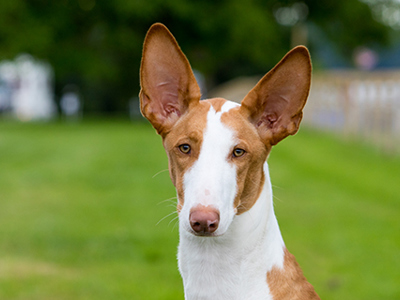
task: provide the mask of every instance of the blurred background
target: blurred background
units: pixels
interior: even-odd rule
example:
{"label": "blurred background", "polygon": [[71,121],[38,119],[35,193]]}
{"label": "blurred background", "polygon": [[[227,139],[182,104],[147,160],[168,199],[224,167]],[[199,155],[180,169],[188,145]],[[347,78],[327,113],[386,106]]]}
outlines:
{"label": "blurred background", "polygon": [[[142,41],[149,26],[156,21],[166,24],[175,35],[194,68],[203,90],[203,97],[227,95],[240,102],[242,94],[268,70],[273,67],[290,48],[299,44],[308,45],[312,55],[314,68],[314,85],[306,121],[318,126],[362,135],[389,151],[394,151],[393,136],[400,131],[400,108],[397,100],[400,96],[399,80],[400,56],[400,4],[397,0],[305,1],[193,1],[112,1],[92,0],[30,1],[17,0],[0,3],[0,114],[15,117],[23,121],[56,119],[61,117],[76,119],[95,114],[140,117],[138,106],[139,74]],[[221,89],[214,88],[238,77],[242,78]]]}
{"label": "blurred background", "polygon": [[312,87],[300,134],[277,146],[270,159],[278,218],[288,245],[323,299],[400,299],[400,217],[400,2],[396,0],[339,0],[335,1],[233,0],[210,1],[158,0],[15,0],[0,2],[0,299],[183,299],[182,286],[175,260],[177,237],[174,190],[166,172],[167,161],[159,139],[139,114],[139,73],[142,45],[147,29],[155,22],[162,22],[171,30],[191,63],[205,98],[219,95],[238,102],[293,46],[301,44],[309,47],[314,67]]}

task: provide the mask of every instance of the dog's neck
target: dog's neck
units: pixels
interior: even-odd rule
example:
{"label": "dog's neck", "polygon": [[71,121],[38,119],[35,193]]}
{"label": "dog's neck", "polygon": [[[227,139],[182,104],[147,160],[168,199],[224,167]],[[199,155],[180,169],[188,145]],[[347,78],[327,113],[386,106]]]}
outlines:
{"label": "dog's neck", "polygon": [[229,229],[223,236],[215,237],[197,237],[184,230],[180,231],[179,258],[179,266],[183,279],[186,299],[272,299],[270,291],[267,284],[267,274],[273,267],[282,268],[284,260],[284,244],[274,212],[272,200],[272,192],[267,163],[264,163],[264,170],[265,179],[263,189],[257,201],[249,211],[235,217]]}

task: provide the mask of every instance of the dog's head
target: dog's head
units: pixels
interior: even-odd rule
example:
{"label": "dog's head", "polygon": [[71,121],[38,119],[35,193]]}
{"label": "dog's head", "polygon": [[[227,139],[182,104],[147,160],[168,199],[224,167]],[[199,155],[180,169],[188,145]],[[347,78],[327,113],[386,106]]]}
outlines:
{"label": "dog's head", "polygon": [[150,29],[145,39],[140,73],[141,83],[140,97],[142,114],[148,119],[161,137],[168,156],[170,176],[177,190],[181,228],[196,235],[207,236],[216,236],[224,234],[235,216],[249,210],[258,198],[264,183],[263,165],[272,147],[284,138],[297,132],[302,116],[302,110],[308,96],[311,77],[311,64],[309,54],[306,48],[301,46],[293,49],[268,73],[259,82],[247,95],[240,105],[221,98],[200,101],[200,90],[188,61],[172,35],[163,24],[154,24]]}

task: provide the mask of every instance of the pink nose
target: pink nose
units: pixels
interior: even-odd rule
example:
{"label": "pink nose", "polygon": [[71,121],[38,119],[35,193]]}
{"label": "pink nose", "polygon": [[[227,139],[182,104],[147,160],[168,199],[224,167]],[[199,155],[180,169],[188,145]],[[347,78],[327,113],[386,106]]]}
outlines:
{"label": "pink nose", "polygon": [[203,206],[204,205],[199,205],[192,209],[189,218],[190,224],[195,233],[199,235],[207,235],[216,231],[218,227],[220,218],[219,213],[215,208]]}

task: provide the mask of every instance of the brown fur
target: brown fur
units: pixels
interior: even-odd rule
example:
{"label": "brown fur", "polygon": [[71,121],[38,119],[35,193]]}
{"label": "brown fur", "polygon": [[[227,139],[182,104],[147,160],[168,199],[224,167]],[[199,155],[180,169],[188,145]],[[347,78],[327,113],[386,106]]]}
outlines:
{"label": "brown fur", "polygon": [[[183,177],[186,172],[194,163],[198,158],[202,144],[204,132],[206,124],[207,113],[211,106],[208,101],[202,101],[197,104],[195,108],[189,111],[178,120],[171,131],[167,134],[163,140],[163,144],[167,154],[169,163],[170,176],[173,183],[177,190],[179,202],[178,205],[178,212],[184,203],[183,182]],[[181,153],[178,146],[186,143],[191,145],[191,151],[189,155]]]}
{"label": "brown fur", "polygon": [[226,101],[226,99],[222,98],[211,98],[213,99],[208,99],[211,103],[215,111],[217,112],[221,111],[222,106],[223,106]]}
{"label": "brown fur", "polygon": [[249,210],[254,205],[260,194],[265,180],[263,170],[263,165],[267,157],[269,150],[260,140],[257,130],[250,124],[242,113],[242,109],[238,107],[231,110],[221,115],[221,121],[236,132],[237,146],[247,152],[241,157],[231,161],[237,165],[237,181],[238,191],[234,203],[234,207],[237,208],[237,215],[241,214]]}
{"label": "brown fur", "polygon": [[316,300],[320,299],[314,290],[313,286],[306,279],[294,256],[285,248],[284,264],[283,268],[274,267],[272,270],[267,273],[267,281],[269,288],[274,300]]}

